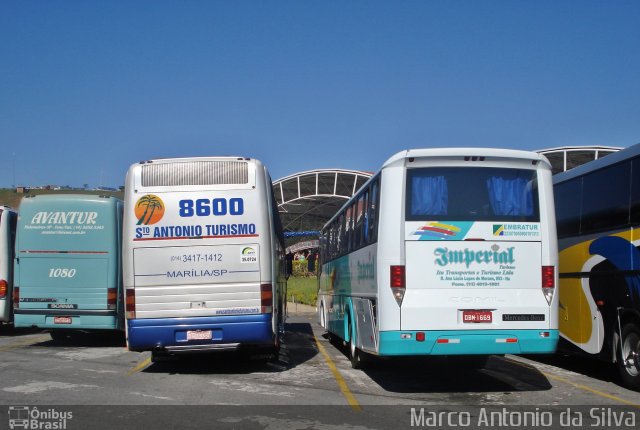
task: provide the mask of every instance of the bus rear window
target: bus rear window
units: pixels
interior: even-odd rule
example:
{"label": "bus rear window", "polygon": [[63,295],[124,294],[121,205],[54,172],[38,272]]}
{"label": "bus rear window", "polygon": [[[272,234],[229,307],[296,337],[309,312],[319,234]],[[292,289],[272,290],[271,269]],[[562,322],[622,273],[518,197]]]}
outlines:
{"label": "bus rear window", "polygon": [[528,169],[469,167],[433,167],[407,170],[406,221],[442,220],[447,221],[500,221],[539,222],[539,209],[536,171]]}

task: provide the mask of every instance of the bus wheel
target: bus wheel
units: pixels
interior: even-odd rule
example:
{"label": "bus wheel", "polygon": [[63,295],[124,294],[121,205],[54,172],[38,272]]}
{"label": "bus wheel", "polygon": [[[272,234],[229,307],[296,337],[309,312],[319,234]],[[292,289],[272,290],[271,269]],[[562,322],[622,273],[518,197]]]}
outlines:
{"label": "bus wheel", "polygon": [[635,324],[627,324],[623,327],[621,336],[622,338],[620,354],[617,361],[619,373],[625,385],[633,389],[640,389],[640,331]]}
{"label": "bus wheel", "polygon": [[355,335],[350,317],[349,322],[349,356],[352,368],[355,369],[362,369],[365,364],[365,358],[364,353],[357,348],[356,343]]}

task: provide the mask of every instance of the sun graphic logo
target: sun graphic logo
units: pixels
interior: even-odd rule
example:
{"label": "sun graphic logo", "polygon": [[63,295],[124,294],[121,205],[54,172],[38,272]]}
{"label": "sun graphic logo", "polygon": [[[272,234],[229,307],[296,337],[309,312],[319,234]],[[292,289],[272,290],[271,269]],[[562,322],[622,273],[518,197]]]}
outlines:
{"label": "sun graphic logo", "polygon": [[163,201],[158,196],[149,194],[141,197],[135,204],[135,215],[138,220],[136,225],[149,225],[154,224],[160,221],[164,215],[165,211],[165,207]]}

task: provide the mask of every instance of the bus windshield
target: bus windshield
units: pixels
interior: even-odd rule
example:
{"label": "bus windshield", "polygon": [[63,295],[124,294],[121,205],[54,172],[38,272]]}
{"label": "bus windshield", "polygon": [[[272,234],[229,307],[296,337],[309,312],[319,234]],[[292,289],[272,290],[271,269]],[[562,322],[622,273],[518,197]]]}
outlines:
{"label": "bus windshield", "polygon": [[432,168],[419,168],[408,170],[406,202],[406,221],[440,220],[445,221],[487,221],[540,222],[537,186],[537,170],[528,169],[473,167],[434,167]]}

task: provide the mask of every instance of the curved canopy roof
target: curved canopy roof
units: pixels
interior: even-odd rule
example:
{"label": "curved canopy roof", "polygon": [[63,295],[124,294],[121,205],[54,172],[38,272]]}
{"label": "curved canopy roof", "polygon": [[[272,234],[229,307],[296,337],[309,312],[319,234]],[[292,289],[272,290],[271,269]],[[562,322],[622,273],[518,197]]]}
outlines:
{"label": "curved canopy roof", "polygon": [[535,151],[540,154],[545,155],[552,165],[552,170],[553,174],[560,173],[571,169],[586,163],[616,152],[623,149],[619,147],[603,146],[566,146],[539,150]]}
{"label": "curved canopy roof", "polygon": [[337,211],[372,175],[371,173],[353,170],[331,169],[321,169],[297,173],[278,180],[273,183],[273,189],[285,232],[295,232],[318,231]]}

